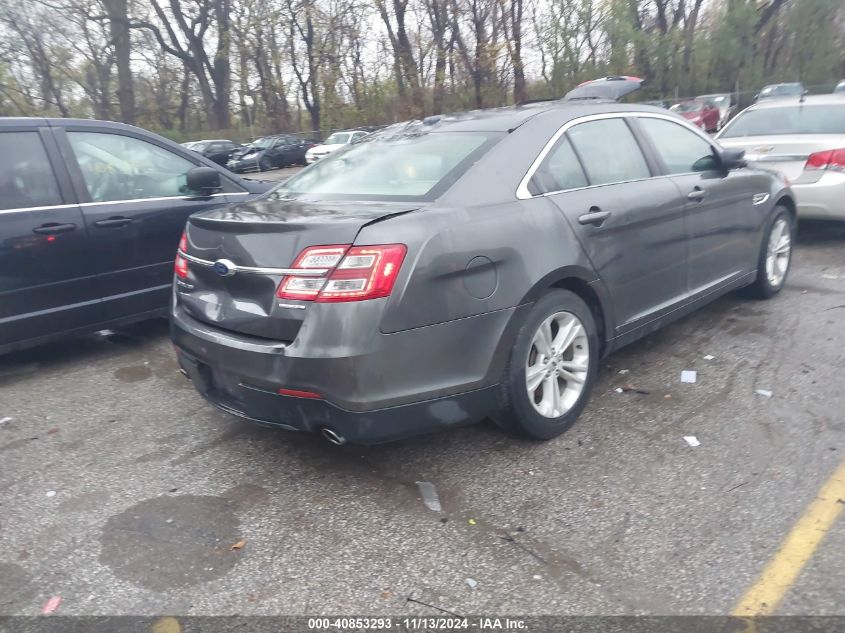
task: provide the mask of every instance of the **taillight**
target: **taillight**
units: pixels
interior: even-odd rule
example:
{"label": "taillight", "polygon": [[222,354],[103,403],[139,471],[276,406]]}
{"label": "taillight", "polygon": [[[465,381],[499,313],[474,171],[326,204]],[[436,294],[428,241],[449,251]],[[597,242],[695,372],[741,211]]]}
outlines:
{"label": "taillight", "polygon": [[332,268],[328,277],[304,277],[293,275],[286,277],[279,286],[276,293],[276,297],[288,299],[313,300],[319,302],[337,302],[365,300],[388,296],[391,292],[407,250],[403,244],[360,246],[337,245],[306,248],[293,264],[293,268]]}
{"label": "taillight", "polygon": [[805,170],[820,170],[831,169],[839,171],[845,171],[845,149],[836,149],[834,150],[827,150],[814,153],[809,156],[804,167]]}
{"label": "taillight", "polygon": [[188,277],[188,267],[187,260],[179,252],[183,253],[187,251],[187,240],[186,233],[183,231],[182,235],[179,242],[178,249],[175,260],[174,269],[176,276],[183,279]]}

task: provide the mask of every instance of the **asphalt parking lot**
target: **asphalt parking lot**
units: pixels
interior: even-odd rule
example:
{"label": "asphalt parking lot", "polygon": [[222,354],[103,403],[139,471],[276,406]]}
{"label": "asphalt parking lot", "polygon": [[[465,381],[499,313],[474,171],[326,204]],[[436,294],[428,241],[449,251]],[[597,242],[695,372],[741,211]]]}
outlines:
{"label": "asphalt parking lot", "polygon": [[[729,296],[608,358],[589,405],[574,429],[547,444],[516,439],[486,424],[376,447],[333,446],[318,438],[257,427],[206,405],[177,370],[164,321],[0,357],[0,614],[39,614],[50,597],[61,597],[60,614],[437,614],[441,613],[578,614],[727,614],[733,609],[831,475],[845,460],[845,223],[802,225],[791,274],[783,293],[767,303]],[[839,516],[777,609],[778,614],[845,614],[845,515]],[[443,506],[439,513],[424,506],[416,482],[433,483]],[[681,383],[681,370],[697,370],[697,383]],[[701,446],[689,447],[683,436],[696,436]],[[646,393],[615,391],[628,385]]]}

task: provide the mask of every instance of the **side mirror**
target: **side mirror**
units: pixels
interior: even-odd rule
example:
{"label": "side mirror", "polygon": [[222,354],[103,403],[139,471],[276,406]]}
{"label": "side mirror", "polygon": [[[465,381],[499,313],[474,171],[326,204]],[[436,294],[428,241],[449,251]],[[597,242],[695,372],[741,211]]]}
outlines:
{"label": "side mirror", "polygon": [[741,149],[727,148],[729,149],[721,149],[720,156],[721,164],[724,171],[728,171],[747,166],[747,162],[744,158],[745,150]]}
{"label": "side mirror", "polygon": [[187,173],[186,178],[186,184],[187,188],[190,192],[194,192],[201,196],[209,196],[221,190],[221,180],[219,172],[213,168],[202,166],[191,168]]}

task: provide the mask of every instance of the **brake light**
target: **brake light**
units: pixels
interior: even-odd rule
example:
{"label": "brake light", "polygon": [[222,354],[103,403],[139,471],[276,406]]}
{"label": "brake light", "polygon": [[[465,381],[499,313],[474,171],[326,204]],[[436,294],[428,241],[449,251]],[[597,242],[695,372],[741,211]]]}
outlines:
{"label": "brake light", "polygon": [[301,269],[316,268],[328,268],[332,269],[327,277],[305,277],[292,275],[283,279],[276,292],[276,297],[288,299],[311,300],[318,302],[340,302],[365,300],[389,296],[397,277],[407,250],[403,244],[360,246],[337,245],[306,248],[297,258],[292,267]]}
{"label": "brake light", "polygon": [[187,260],[179,253],[183,253],[187,251],[187,239],[186,234],[184,230],[180,239],[174,265],[174,271],[177,277],[184,279],[188,277],[188,267]]}
{"label": "brake light", "polygon": [[845,171],[845,149],[836,149],[834,150],[827,150],[811,154],[808,158],[804,167],[805,170],[819,170],[832,169],[838,171]]}

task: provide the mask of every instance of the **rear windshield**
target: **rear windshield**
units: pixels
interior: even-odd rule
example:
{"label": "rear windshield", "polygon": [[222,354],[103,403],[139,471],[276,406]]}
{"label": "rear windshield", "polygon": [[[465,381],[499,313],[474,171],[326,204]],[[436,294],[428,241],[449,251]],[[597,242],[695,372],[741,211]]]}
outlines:
{"label": "rear windshield", "polygon": [[786,135],[803,134],[845,134],[845,102],[841,105],[794,105],[746,111],[737,116],[724,130],[719,138],[732,138],[750,136]]}
{"label": "rear windshield", "polygon": [[349,141],[350,133],[335,133],[326,138],[325,144],[329,145],[334,144],[345,144]]}
{"label": "rear windshield", "polygon": [[351,199],[424,201],[435,199],[453,184],[503,134],[484,132],[460,132],[420,133],[416,130],[412,133],[392,133],[378,135],[360,143],[353,144],[326,157],[290,179],[275,190],[276,196],[330,199]]}

